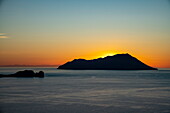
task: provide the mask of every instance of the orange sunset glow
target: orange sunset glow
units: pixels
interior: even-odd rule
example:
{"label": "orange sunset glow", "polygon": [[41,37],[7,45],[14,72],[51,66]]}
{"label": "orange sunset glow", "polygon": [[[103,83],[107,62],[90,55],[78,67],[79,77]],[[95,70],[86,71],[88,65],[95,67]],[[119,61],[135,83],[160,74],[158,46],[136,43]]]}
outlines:
{"label": "orange sunset glow", "polygon": [[170,22],[170,5],[166,1],[149,3],[140,1],[129,4],[129,2],[120,2],[116,1],[100,2],[92,1],[94,2],[78,1],[71,2],[67,1],[57,1],[54,3],[44,1],[39,4],[39,1],[26,3],[29,1],[21,2],[19,7],[14,1],[2,1],[0,14],[1,16],[0,24],[0,66],[11,65],[61,65],[76,58],[91,59],[102,58],[106,56],[110,56],[123,53],[128,53],[145,63],[151,66],[161,68],[170,68]]}

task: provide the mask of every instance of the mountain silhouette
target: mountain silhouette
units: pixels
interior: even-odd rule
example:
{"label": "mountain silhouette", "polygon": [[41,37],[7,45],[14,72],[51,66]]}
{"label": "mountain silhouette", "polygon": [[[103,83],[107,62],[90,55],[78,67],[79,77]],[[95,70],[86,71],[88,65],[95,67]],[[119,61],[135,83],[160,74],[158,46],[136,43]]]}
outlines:
{"label": "mountain silhouette", "polygon": [[69,62],[66,63],[58,67],[58,69],[63,69],[80,70],[156,70],[158,69],[149,66],[143,63],[136,58],[128,54],[117,54],[113,56],[108,56],[104,58],[100,58],[91,60],[79,59],[74,59],[73,61]]}

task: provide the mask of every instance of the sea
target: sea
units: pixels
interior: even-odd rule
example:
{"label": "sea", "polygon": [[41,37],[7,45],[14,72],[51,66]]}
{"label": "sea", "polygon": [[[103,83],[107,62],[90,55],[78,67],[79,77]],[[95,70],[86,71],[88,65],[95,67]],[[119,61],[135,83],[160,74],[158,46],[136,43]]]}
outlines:
{"label": "sea", "polygon": [[60,70],[56,68],[52,67],[0,67],[0,74],[10,74],[14,73],[18,71],[26,70],[33,70],[36,72],[41,71],[45,71],[45,78],[0,78],[0,113],[170,113],[170,69],[165,69],[141,71],[139,70],[134,71],[102,70]]}

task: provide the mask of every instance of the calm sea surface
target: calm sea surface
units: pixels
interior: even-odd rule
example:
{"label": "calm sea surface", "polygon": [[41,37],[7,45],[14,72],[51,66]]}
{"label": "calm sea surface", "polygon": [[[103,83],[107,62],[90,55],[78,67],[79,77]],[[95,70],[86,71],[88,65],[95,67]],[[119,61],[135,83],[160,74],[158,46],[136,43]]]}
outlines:
{"label": "calm sea surface", "polygon": [[170,113],[170,70],[168,69],[161,70],[155,71],[123,71],[101,70],[58,70],[55,68],[30,68],[0,68],[0,74],[7,74],[14,73],[17,71],[27,69],[31,69],[37,72],[38,71],[43,70],[45,73],[45,78],[0,78],[0,113]]}

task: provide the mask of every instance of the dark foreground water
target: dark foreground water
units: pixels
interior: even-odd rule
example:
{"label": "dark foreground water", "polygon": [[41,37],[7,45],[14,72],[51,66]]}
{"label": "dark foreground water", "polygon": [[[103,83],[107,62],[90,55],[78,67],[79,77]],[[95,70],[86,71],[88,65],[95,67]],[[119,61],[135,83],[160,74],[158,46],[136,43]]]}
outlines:
{"label": "dark foreground water", "polygon": [[[72,70],[58,70],[54,68],[29,68],[35,71],[42,70],[46,73],[46,78],[0,78],[0,113],[170,113],[170,70],[148,71],[123,71],[89,70],[78,70],[80,71]],[[0,68],[0,73],[13,73],[19,70],[24,70],[24,68]]]}

